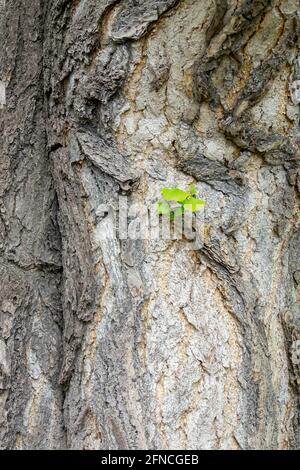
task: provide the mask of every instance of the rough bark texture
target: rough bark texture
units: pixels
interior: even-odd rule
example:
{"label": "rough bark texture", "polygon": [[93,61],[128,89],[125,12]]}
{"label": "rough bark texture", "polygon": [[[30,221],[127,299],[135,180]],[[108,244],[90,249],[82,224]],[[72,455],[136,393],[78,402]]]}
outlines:
{"label": "rough bark texture", "polygon": [[[0,111],[0,254],[0,447],[4,449],[241,449],[299,448],[300,443],[299,404],[300,374],[299,145],[300,62],[299,47],[299,1],[295,0],[8,0],[0,2],[0,81],[6,85],[6,105]],[[97,214],[99,204],[116,201],[121,194],[141,206],[159,200],[161,187],[183,187],[194,181],[206,202],[204,246],[197,251],[189,251],[186,240],[106,240],[100,235],[113,229],[111,217]]]}

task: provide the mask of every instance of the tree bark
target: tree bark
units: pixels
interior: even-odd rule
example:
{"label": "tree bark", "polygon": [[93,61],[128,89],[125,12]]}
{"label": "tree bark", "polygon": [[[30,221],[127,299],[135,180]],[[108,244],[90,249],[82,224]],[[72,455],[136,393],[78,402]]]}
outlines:
{"label": "tree bark", "polygon": [[[297,0],[47,0],[0,1],[0,81],[6,95],[0,110],[0,280],[0,449],[293,449],[299,447],[300,331],[299,300],[300,265],[299,196],[299,112],[300,94],[299,5]],[[99,214],[100,204],[118,205],[120,195],[141,208],[159,200],[162,187],[185,187],[193,181],[206,204],[203,223],[203,245],[193,251],[186,240],[121,239],[108,237],[114,223],[108,214]]]}

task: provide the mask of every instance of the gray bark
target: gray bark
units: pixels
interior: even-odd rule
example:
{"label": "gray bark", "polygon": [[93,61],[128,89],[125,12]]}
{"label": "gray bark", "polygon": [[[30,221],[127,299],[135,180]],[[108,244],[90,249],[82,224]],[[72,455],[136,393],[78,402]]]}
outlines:
{"label": "gray bark", "polygon": [[[8,0],[0,2],[0,80],[6,91],[6,103],[0,108],[0,280],[0,449],[299,449],[300,329],[299,302],[299,191],[299,107],[300,99],[299,4],[297,0],[75,0]],[[162,187],[186,187],[194,181],[206,202],[203,247],[191,252],[186,240],[112,240],[100,236],[112,229],[110,217],[96,212],[100,204],[117,202],[120,195],[142,206],[159,200]]]}

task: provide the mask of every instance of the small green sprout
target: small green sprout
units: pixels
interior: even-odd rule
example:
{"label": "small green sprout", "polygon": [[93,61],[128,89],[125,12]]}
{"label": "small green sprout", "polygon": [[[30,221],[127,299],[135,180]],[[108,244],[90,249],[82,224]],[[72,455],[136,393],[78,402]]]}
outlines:
{"label": "small green sprout", "polygon": [[[205,206],[206,202],[202,200],[196,198],[198,191],[194,184],[190,184],[188,191],[184,191],[178,188],[168,189],[170,188],[165,188],[161,191],[164,201],[158,203],[158,213],[161,215],[169,215],[170,219],[173,220],[178,217],[183,215],[186,212],[196,213],[200,210]],[[170,202],[179,204],[179,207],[172,207]]]}

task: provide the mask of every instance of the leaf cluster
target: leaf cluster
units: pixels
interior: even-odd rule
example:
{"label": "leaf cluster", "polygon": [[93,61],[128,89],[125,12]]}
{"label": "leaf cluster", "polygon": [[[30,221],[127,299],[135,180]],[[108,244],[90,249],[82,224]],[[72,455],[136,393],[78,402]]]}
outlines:
{"label": "leaf cluster", "polygon": [[[197,189],[193,183],[189,187],[188,192],[178,188],[164,188],[161,192],[164,200],[158,203],[158,213],[161,215],[169,215],[170,219],[173,220],[178,217],[183,215],[186,212],[196,213],[200,210],[205,206],[206,202],[197,198]],[[176,203],[178,207],[173,207],[172,203]]]}

